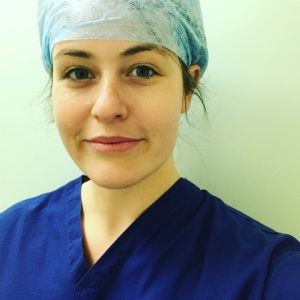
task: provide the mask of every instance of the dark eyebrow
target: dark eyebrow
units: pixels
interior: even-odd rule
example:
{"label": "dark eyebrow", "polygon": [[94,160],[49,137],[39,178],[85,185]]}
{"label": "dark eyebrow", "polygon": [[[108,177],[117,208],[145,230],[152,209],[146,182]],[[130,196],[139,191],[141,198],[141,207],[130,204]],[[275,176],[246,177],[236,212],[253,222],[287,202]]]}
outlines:
{"label": "dark eyebrow", "polygon": [[68,49],[63,52],[62,51],[58,53],[55,57],[55,59],[62,55],[67,56],[71,56],[75,57],[84,58],[88,59],[95,58],[95,57],[92,53],[85,51],[74,49]]}
{"label": "dark eyebrow", "polygon": [[[131,56],[137,54],[141,52],[156,50],[158,51],[158,53],[162,52],[158,46],[150,44],[143,44],[135,46],[134,46],[125,50],[119,54],[122,57],[126,57]],[[65,56],[69,56],[82,58],[89,59],[95,59],[95,56],[91,53],[90,52],[76,49],[67,49],[63,51],[60,51],[55,57],[55,59],[62,55]]]}
{"label": "dark eyebrow", "polygon": [[141,44],[127,49],[119,55],[123,57],[130,56],[137,54],[141,52],[148,51],[156,50],[160,49],[156,46],[151,44]]}

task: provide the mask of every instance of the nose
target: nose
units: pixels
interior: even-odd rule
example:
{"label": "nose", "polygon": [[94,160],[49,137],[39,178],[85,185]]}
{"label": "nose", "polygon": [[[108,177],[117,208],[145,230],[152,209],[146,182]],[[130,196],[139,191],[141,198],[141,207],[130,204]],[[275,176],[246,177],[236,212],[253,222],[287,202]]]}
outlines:
{"label": "nose", "polygon": [[124,99],[124,94],[122,91],[122,85],[118,81],[118,79],[108,78],[104,79],[103,77],[101,84],[97,88],[94,96],[94,101],[91,112],[92,116],[96,118],[98,121],[109,123],[118,120],[123,120],[127,118],[128,112],[128,108],[125,100]]}

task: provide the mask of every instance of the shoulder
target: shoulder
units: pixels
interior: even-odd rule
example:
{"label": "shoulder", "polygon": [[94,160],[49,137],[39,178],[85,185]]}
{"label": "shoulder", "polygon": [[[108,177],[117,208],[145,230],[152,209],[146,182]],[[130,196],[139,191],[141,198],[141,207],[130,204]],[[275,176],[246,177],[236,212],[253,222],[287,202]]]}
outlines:
{"label": "shoulder", "polygon": [[[288,234],[279,233],[238,210],[227,205],[222,200],[205,190],[202,190],[190,183],[186,183],[189,188],[191,201],[197,203],[197,212],[194,216],[194,221],[191,227],[197,236],[201,236],[199,243],[205,243],[206,259],[213,266],[217,266],[218,272],[218,276],[222,276],[224,270],[224,278],[228,278],[229,282],[241,280],[244,284],[248,281],[248,284],[252,283],[254,289],[259,290],[261,294],[267,290],[268,299],[300,299],[300,286],[299,282],[300,268],[300,244],[297,239]],[[291,296],[287,296],[287,288]]]}
{"label": "shoulder", "polygon": [[195,202],[198,209],[198,217],[200,216],[206,220],[207,228],[223,234],[227,233],[226,237],[228,238],[232,235],[237,235],[241,241],[248,241],[252,244],[253,240],[262,242],[264,244],[268,244],[273,241],[278,239],[279,240],[287,238],[290,238],[295,241],[299,245],[298,241],[289,235],[280,233],[265,225],[246,214],[228,205],[222,200],[206,190],[200,188],[187,180],[184,180],[185,189],[189,194],[188,198],[191,200],[193,206]]}
{"label": "shoulder", "polygon": [[26,227],[36,223],[37,220],[42,220],[52,215],[64,205],[62,199],[66,193],[71,192],[74,188],[81,181],[81,177],[76,179],[53,191],[36,196],[19,202],[13,205],[4,211],[0,213],[0,243],[4,241],[13,237],[13,233],[17,231],[21,231]]}

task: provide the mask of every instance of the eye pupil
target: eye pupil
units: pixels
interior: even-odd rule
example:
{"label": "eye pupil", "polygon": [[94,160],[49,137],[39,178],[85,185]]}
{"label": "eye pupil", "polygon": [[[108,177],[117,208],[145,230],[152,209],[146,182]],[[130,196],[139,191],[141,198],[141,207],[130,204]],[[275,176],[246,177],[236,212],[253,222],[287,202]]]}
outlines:
{"label": "eye pupil", "polygon": [[77,79],[87,79],[88,77],[88,71],[83,69],[79,69],[75,70],[75,75]]}
{"label": "eye pupil", "polygon": [[149,67],[143,66],[140,67],[138,67],[136,71],[137,75],[137,76],[144,77],[149,77],[153,74],[151,73],[152,71]]}

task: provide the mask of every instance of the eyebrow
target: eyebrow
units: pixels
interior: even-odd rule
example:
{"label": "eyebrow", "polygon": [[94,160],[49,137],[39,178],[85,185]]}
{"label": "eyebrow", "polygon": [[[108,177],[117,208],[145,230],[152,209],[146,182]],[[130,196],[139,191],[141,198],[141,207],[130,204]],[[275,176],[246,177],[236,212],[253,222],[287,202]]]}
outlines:
{"label": "eyebrow", "polygon": [[[162,51],[158,46],[150,44],[139,44],[141,45],[134,46],[125,50],[119,54],[122,57],[126,57],[135,55],[142,52],[148,51],[157,50],[158,53],[162,53]],[[77,57],[87,59],[95,59],[95,56],[90,52],[77,49],[67,49],[59,52],[55,57],[55,59],[56,59],[61,56],[66,56]]]}

